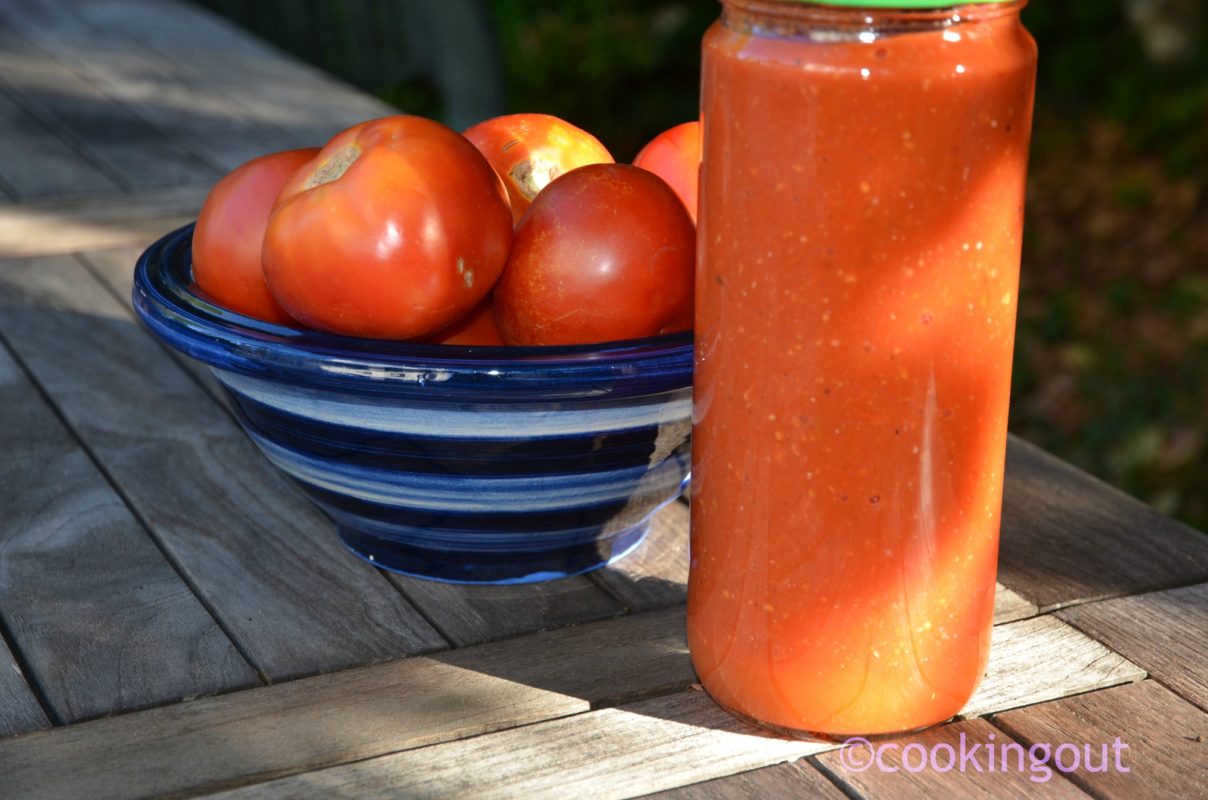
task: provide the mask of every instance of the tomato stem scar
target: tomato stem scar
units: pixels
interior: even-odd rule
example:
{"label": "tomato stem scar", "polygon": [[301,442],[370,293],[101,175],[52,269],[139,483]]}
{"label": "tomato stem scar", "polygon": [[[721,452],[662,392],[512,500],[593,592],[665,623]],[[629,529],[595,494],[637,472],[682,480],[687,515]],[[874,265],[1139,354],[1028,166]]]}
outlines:
{"label": "tomato stem scar", "polygon": [[311,189],[317,186],[334,181],[341,177],[362,153],[362,149],[356,144],[350,144],[336,152],[318,167],[304,183],[304,189]]}
{"label": "tomato stem scar", "polygon": [[533,156],[516,164],[509,173],[516,186],[527,199],[532,200],[538,192],[560,175],[562,171],[557,163],[549,159],[538,156]]}

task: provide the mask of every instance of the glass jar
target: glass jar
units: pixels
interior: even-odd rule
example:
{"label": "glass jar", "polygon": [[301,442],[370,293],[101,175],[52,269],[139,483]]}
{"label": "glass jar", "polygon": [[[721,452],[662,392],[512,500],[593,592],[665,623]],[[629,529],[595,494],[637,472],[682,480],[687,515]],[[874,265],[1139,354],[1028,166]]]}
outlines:
{"label": "glass jar", "polygon": [[987,665],[992,621],[1026,172],[1036,60],[1035,44],[1018,19],[1023,0],[909,10],[812,4],[780,0],[723,0],[723,15],[703,39],[703,147],[696,310],[691,559],[687,623],[692,660],[705,690],[730,712],[786,733],[838,738],[915,730],[950,718],[967,702]]}

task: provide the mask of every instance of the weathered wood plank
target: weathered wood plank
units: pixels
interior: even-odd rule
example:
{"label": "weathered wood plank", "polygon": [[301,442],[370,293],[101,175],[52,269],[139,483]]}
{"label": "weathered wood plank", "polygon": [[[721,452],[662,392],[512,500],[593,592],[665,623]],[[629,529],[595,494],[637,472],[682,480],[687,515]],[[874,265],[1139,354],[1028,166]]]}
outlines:
{"label": "weathered wood plank", "polygon": [[616,616],[623,612],[622,607],[583,576],[544,583],[508,586],[464,586],[445,584],[390,574],[389,579],[418,607],[424,610],[439,629],[455,646],[463,646]]}
{"label": "weathered wood plank", "polygon": [[320,145],[341,129],[357,122],[398,112],[388,104],[352,88],[312,66],[297,61],[236,26],[192,4],[160,0],[88,0],[72,3],[78,13],[98,27],[121,30],[165,59],[172,61],[182,72],[198,74],[212,90],[233,99],[254,114],[256,120],[279,126],[295,139],[294,146]]}
{"label": "weathered wood plank", "polygon": [[290,798],[329,797],[388,798],[498,798],[563,797],[622,798],[670,788],[795,759],[835,747],[831,744],[789,740],[767,736],[729,716],[700,692],[686,692],[578,715],[295,776],[215,795],[224,798]]}
{"label": "weathered wood plank", "polygon": [[1020,439],[1012,438],[1008,448],[999,580],[1044,611],[1080,602],[1208,581],[1208,537],[1180,524]]}
{"label": "weathered wood plank", "polygon": [[120,190],[119,185],[62,140],[39,120],[28,113],[4,93],[0,91],[0,151],[6,155],[0,162],[0,182],[14,190],[17,199],[101,191],[116,192]]}
{"label": "weathered wood plank", "polygon": [[[1001,714],[994,722],[1017,738],[1029,744],[1048,744],[1057,749],[1064,743],[1075,744],[1080,751],[1077,762],[1068,747],[1056,763],[1077,769],[1067,776],[1102,800],[1145,798],[1179,800],[1208,797],[1208,714],[1182,700],[1152,679],[1139,683]],[[1091,748],[1089,766],[1085,749],[1088,744]]]}
{"label": "weathered wood plank", "polygon": [[687,505],[677,501],[667,505],[654,518],[646,541],[635,551],[619,562],[592,574],[593,579],[633,610],[645,610],[685,603],[689,563],[688,546],[689,511]]}
{"label": "weathered wood plank", "polygon": [[274,681],[444,647],[445,641],[377,571],[345,553],[328,521],[260,455],[238,428],[131,318],[129,313],[74,259],[57,257],[5,262],[0,267],[0,330],[88,449],[254,665]]}
{"label": "weathered wood plank", "polygon": [[1038,608],[998,582],[996,586],[994,617],[995,624],[1012,621],[1034,616],[1038,613]]}
{"label": "weathered wood plank", "polygon": [[66,722],[257,684],[256,674],[151,541],[78,444],[70,436],[6,352],[0,348],[0,590],[0,614],[58,719]]}
{"label": "weathered wood plank", "polygon": [[817,798],[821,800],[844,800],[847,796],[820,772],[804,760],[788,762],[642,796],[642,800],[763,800],[790,800],[794,798]]}
{"label": "weathered wood plank", "polygon": [[72,5],[61,0],[7,0],[0,14],[5,23],[152,125],[223,174],[252,158],[292,146],[294,140],[282,130],[246,119],[255,113],[213,90],[212,84],[201,76],[179,70],[174,63],[155,54],[120,28],[92,25],[76,13]]}
{"label": "weathered wood plank", "polygon": [[18,34],[8,22],[12,5],[0,3],[0,82],[22,106],[124,186],[141,189],[192,183],[212,183],[221,174],[173,141],[164,133],[132,113],[75,72]]}
{"label": "weathered wood plank", "polygon": [[[146,248],[170,229],[166,226],[153,234],[140,238],[135,245],[80,252],[75,255],[111,292],[121,305],[129,305],[133,284],[133,266]],[[208,366],[184,355],[166,345],[162,345],[163,349],[200,384],[203,390],[225,408],[230,409],[231,401]]]}
{"label": "weathered wood plank", "polygon": [[1163,684],[1201,708],[1208,709],[1208,583],[1178,589],[1112,600],[1065,609],[1058,616],[1137,663]]}
{"label": "weathered wood plank", "polygon": [[1024,705],[1042,702],[1145,678],[1144,671],[1123,657],[1052,616],[1042,616],[996,626],[993,631],[990,662],[985,678],[961,713],[962,717],[969,718]]}
{"label": "weathered wood plank", "polygon": [[[372,757],[423,746],[435,769],[445,752],[429,745],[681,690],[694,680],[684,638],[682,610],[672,608],[303,680],[90,723],[0,743],[0,759],[24,766],[12,776],[13,797],[71,797],[81,787],[91,787],[95,797],[201,791],[309,771],[340,762],[361,761],[357,769],[393,771],[395,763]],[[980,693],[981,714],[1090,690],[1104,684],[1103,672],[1121,671],[1108,651],[1087,647],[1085,638],[1050,617],[1057,625],[1038,625],[1035,619],[999,626],[988,674]],[[785,759],[777,758],[733,764],[721,772],[678,774],[674,782],[638,786],[646,792],[702,781]],[[1053,663],[1064,658],[1080,666],[1053,669]],[[68,756],[77,769],[67,772],[59,767]],[[557,738],[539,738],[552,754]],[[679,761],[693,762],[692,752],[678,754]],[[710,718],[732,724],[721,711]],[[172,771],[160,768],[165,761],[177,765]],[[453,753],[450,764],[465,756]],[[622,731],[617,740],[630,741]]]}
{"label": "weathered wood plank", "polygon": [[[700,691],[663,701],[633,702],[635,695],[662,693],[692,677],[683,630],[683,610],[667,609],[428,657],[519,685],[589,699],[593,708],[625,702],[620,711],[583,713],[561,725],[541,724],[406,752],[412,745],[404,735],[390,749],[398,753],[364,760],[248,789],[248,796],[391,796],[510,796],[564,786],[564,796],[576,796],[583,785],[591,784],[591,796],[622,796],[678,787],[818,752],[816,743],[795,743],[807,749],[779,749],[785,742],[751,737],[727,738],[735,731],[750,731],[714,706]],[[965,713],[989,713],[1104,686],[1106,674],[1129,678],[1119,659],[1060,621],[1049,618],[999,625],[986,682]],[[450,683],[427,701],[466,717],[458,683]],[[255,721],[242,736],[259,737],[260,730],[297,729],[274,717]],[[206,747],[197,746],[192,758],[207,760]],[[156,734],[164,741],[175,740],[167,729]],[[481,659],[484,654],[499,654],[490,665]],[[574,647],[563,644],[574,637]]]}
{"label": "weathered wood plank", "polygon": [[5,642],[0,639],[0,739],[49,727],[50,722],[26,680],[24,675]]}
{"label": "weathered wood plank", "polygon": [[683,689],[694,679],[685,654],[679,612],[669,610],[392,662],[61,728],[49,733],[0,741],[0,764],[6,764],[4,784],[6,798],[58,798],[86,796],[93,800],[196,792],[303,771],[578,713],[612,702]]}
{"label": "weathered wood plank", "polygon": [[195,218],[209,190],[208,186],[142,191],[135,195],[91,195],[65,200],[33,201],[16,205],[0,205],[0,258],[70,253],[86,249],[105,248],[152,241],[164,233],[185,224]]}
{"label": "weathered wood plank", "polygon": [[[1087,795],[1066,779],[1045,766],[1032,767],[1027,759],[1020,770],[1017,761],[1007,761],[1006,765],[988,754],[990,745],[996,754],[1011,739],[983,719],[953,723],[888,742],[861,743],[819,755],[813,760],[852,796],[875,800],[882,798],[897,800],[930,800],[937,797],[982,798],[986,799],[1050,797],[1086,799]],[[962,753],[971,759],[962,765]]]}

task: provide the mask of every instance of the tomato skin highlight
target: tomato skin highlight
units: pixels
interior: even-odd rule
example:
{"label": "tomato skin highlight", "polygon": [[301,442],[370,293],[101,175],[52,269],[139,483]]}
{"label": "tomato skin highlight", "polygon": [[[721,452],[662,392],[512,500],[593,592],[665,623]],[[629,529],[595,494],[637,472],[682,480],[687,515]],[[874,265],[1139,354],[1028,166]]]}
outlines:
{"label": "tomato skin highlight", "polygon": [[639,152],[633,163],[658,175],[673,189],[683,202],[693,222],[697,220],[699,173],[701,157],[701,138],[699,121],[690,121],[666,130],[654,138]]}
{"label": "tomato skin highlight", "polygon": [[294,321],[270,295],[263,273],[261,258],[262,245],[271,210],[282,187],[296,170],[319,153],[319,148],[304,148],[273,153],[250,160],[220,179],[210,191],[201,209],[194,231],[192,243],[194,281],[216,304],[245,315],[271,322],[289,325]]}
{"label": "tomato skin highlight", "polygon": [[592,343],[650,336],[692,328],[695,229],[681,201],[667,184],[648,171],[624,164],[599,164],[581,167],[553,181],[536,198],[516,230],[511,257],[495,291],[496,315],[504,340],[513,345],[546,345]]}
{"label": "tomato skin highlight", "polygon": [[599,140],[589,133],[558,117],[535,113],[521,113],[490,118],[469,128],[463,133],[483,154],[503,180],[509,194],[514,222],[518,223],[537,194],[557,177],[581,166],[599,163],[614,163],[614,158]]}
{"label": "tomato skin highlight", "polygon": [[439,331],[467,313],[488,294],[506,263],[512,236],[511,214],[503,187],[485,158],[460,134],[436,122],[419,117],[401,115],[363,122],[336,135],[315,158],[298,170],[284,186],[270,218],[264,241],[263,262],[270,293],[290,314],[311,327],[354,337],[418,339]]}

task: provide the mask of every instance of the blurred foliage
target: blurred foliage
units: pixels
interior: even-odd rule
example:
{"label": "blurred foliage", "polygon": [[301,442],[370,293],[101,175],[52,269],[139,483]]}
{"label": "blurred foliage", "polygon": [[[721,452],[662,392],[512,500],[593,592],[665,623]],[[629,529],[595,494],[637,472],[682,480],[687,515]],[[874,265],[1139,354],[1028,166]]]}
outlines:
{"label": "blurred foliage", "polygon": [[[1200,0],[1034,0],[1023,15],[1041,50],[1011,422],[1014,431],[1167,512],[1208,530],[1208,211],[1208,4]],[[718,14],[718,4],[696,0],[485,0],[498,35],[509,110],[553,113],[595,133],[620,160],[629,160],[656,132],[697,116],[700,37]],[[418,78],[362,84],[408,111],[432,114],[431,89]]]}
{"label": "blurred foliage", "polygon": [[1162,510],[1208,530],[1208,237],[1208,5],[1196,0],[1073,0],[1064,3],[1036,2],[1025,11],[1025,21],[1039,42],[1041,57],[1028,202],[1012,414],[1012,429]]}
{"label": "blurred foliage", "polygon": [[699,116],[699,50],[702,33],[719,14],[717,4],[696,0],[580,0],[551,4],[530,0],[489,0],[488,5],[500,37],[508,105],[511,110],[552,113],[587,129],[608,146],[618,160],[629,161],[646,142],[662,130]]}
{"label": "blurred foliage", "polygon": [[408,12],[415,8],[406,0],[192,0],[197,4],[226,17],[287,52],[375,95],[397,107],[422,116],[440,117],[444,108],[440,90],[425,62],[430,59],[423,29],[409,23]]}

